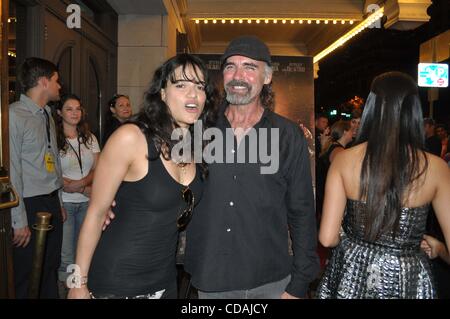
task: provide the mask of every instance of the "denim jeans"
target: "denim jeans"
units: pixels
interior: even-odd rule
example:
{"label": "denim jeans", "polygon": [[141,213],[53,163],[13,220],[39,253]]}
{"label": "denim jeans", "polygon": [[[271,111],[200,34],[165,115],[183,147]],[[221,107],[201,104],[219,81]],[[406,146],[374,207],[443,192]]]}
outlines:
{"label": "denim jeans", "polygon": [[89,202],[74,203],[72,202],[64,202],[63,205],[66,211],[67,215],[67,219],[63,225],[63,237],[61,255],[61,264],[59,270],[58,279],[65,282],[69,273],[66,272],[67,266],[75,263],[75,256],[77,244],[78,237],[82,223],[86,214]]}
{"label": "denim jeans", "polygon": [[289,276],[279,281],[269,283],[252,289],[246,290],[238,290],[219,292],[210,292],[198,291],[198,295],[199,299],[279,299],[284,292],[291,279],[291,275],[287,275]]}

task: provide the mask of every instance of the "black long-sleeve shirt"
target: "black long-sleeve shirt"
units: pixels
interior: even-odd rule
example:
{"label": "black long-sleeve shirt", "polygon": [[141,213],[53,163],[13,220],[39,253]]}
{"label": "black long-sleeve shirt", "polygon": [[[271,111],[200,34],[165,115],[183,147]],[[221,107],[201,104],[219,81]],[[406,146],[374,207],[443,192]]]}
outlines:
{"label": "black long-sleeve shirt", "polygon": [[[202,200],[195,209],[191,222],[187,228],[185,267],[190,274],[193,285],[203,291],[224,291],[250,289],[272,282],[280,280],[291,274],[291,281],[285,291],[295,296],[304,297],[311,281],[315,279],[319,269],[318,257],[316,251],[317,239],[310,165],[306,140],[300,129],[292,122],[266,109],[261,119],[254,127],[258,131],[274,128],[279,128],[279,169],[275,174],[261,174],[260,168],[268,165],[260,162],[256,163],[236,163],[236,156],[244,147],[248,155],[249,145],[249,135],[236,147],[237,143],[223,109],[220,114],[217,126],[224,134],[228,127],[228,138],[234,141],[233,145],[223,147],[223,162],[226,156],[234,156],[235,163],[215,163],[209,164],[209,173]],[[292,238],[293,257],[288,250],[288,228]],[[268,132],[269,150],[268,154],[274,151],[270,148],[270,136]],[[257,140],[265,139],[262,135]]]}
{"label": "black long-sleeve shirt", "polygon": [[425,143],[426,151],[427,151],[439,157],[441,156],[441,152],[442,144],[439,138],[435,135],[432,136],[427,138],[426,137]]}
{"label": "black long-sleeve shirt", "polygon": [[112,134],[113,134],[115,130],[119,128],[122,124],[116,117],[112,117],[106,122],[105,127],[105,129],[103,134],[102,143],[103,147],[105,146],[107,141]]}

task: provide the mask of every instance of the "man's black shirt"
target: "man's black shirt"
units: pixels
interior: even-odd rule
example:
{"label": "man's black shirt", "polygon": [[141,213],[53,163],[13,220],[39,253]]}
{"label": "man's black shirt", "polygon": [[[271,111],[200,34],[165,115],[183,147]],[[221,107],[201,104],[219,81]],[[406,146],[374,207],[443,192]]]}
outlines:
{"label": "man's black shirt", "polygon": [[[273,174],[261,174],[260,167],[268,167],[258,158],[258,163],[249,163],[249,133],[241,142],[238,149],[230,124],[224,114],[224,107],[219,116],[217,128],[232,141],[231,145],[223,147],[223,158],[230,154],[235,158],[235,163],[213,163],[209,165],[209,176],[206,182],[202,200],[195,209],[192,219],[187,229],[185,267],[190,274],[193,285],[203,291],[224,291],[250,289],[272,282],[280,280],[291,274],[291,281],[285,291],[295,296],[304,297],[307,291],[309,283],[316,278],[319,268],[318,258],[316,252],[317,238],[309,155],[306,140],[300,128],[292,122],[266,109],[261,119],[254,127],[259,132],[264,128],[268,130],[267,136],[258,134],[258,141],[267,140],[269,154],[274,151],[270,146],[270,128],[279,128],[279,170]],[[236,155],[245,148],[247,156],[246,163],[236,163]],[[288,228],[291,233],[294,256],[289,255],[288,242]]]}

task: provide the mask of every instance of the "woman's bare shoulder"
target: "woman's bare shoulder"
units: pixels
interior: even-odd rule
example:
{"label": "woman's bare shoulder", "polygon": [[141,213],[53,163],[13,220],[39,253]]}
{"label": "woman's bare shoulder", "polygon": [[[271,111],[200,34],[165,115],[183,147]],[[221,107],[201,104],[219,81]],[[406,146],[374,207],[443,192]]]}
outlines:
{"label": "woman's bare shoulder", "polygon": [[346,167],[354,167],[355,163],[361,162],[364,157],[365,152],[366,148],[366,143],[363,143],[344,150],[339,152],[336,156],[333,162],[336,161],[336,165],[343,168]]}
{"label": "woman's bare shoulder", "polygon": [[135,138],[138,136],[144,135],[140,128],[136,125],[131,123],[127,123],[127,124],[122,125],[113,133],[115,134],[116,133],[122,137],[123,138]]}
{"label": "woman's bare shoulder", "polygon": [[133,124],[124,124],[114,131],[114,132],[108,140],[107,144],[111,141],[117,143],[128,143],[132,144],[137,142],[140,138],[144,137],[143,133],[137,125]]}
{"label": "woman's bare shoulder", "polygon": [[433,154],[425,152],[428,162],[427,174],[432,180],[449,179],[450,177],[450,169],[447,163],[441,158]]}
{"label": "woman's bare shoulder", "polygon": [[133,124],[124,124],[117,129],[110,137],[107,142],[104,148],[104,151],[112,150],[114,152],[134,152],[138,149],[142,148],[146,145],[146,141],[144,133],[140,129],[139,127]]}

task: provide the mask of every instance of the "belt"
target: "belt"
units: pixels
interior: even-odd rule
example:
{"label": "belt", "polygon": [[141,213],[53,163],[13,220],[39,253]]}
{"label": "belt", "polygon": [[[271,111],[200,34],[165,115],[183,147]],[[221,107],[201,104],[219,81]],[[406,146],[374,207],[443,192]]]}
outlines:
{"label": "belt", "polygon": [[90,295],[92,299],[160,299],[165,291],[165,289],[152,293],[150,293],[141,295],[127,296],[120,296],[112,294],[94,294],[90,291]]}
{"label": "belt", "polygon": [[58,189],[48,194],[39,195],[30,197],[28,198],[48,198],[56,196],[58,196]]}

